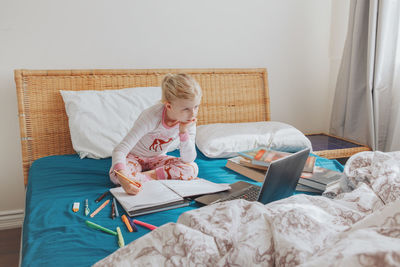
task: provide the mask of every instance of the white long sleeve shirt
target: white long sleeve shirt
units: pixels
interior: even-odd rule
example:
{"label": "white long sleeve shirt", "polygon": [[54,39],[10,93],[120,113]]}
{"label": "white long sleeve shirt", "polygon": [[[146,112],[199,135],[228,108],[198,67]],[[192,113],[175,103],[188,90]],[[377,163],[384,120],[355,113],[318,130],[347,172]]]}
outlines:
{"label": "white long sleeve shirt", "polygon": [[113,169],[115,165],[124,167],[126,163],[126,157],[129,153],[141,157],[153,157],[159,155],[166,154],[170,145],[178,138],[180,139],[180,143],[179,147],[180,151],[180,157],[182,161],[187,163],[195,161],[196,155],[195,143],[196,127],[195,123],[188,127],[187,133],[183,134],[179,134],[179,123],[174,126],[170,127],[165,124],[164,119],[166,110],[165,109],[164,104],[159,103],[143,111],[135,122],[132,128],[121,142],[114,148],[112,155],[112,163]]}

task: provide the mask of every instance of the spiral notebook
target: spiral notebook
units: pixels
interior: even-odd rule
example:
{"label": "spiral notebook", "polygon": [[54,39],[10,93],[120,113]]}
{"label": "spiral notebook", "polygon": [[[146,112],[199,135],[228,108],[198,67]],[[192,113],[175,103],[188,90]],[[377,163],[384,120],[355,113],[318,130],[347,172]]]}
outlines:
{"label": "spiral notebook", "polygon": [[230,189],[229,184],[216,184],[201,178],[187,181],[179,180],[156,180],[143,183],[141,191],[136,195],[130,195],[125,192],[122,187],[112,188],[110,191],[130,217],[181,207],[188,206],[190,202],[187,198],[189,197],[225,191]]}

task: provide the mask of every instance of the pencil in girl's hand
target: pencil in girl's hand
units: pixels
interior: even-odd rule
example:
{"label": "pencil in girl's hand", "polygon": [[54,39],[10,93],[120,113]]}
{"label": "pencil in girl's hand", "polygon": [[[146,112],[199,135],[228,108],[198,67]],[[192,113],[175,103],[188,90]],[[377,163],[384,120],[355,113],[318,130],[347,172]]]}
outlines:
{"label": "pencil in girl's hand", "polygon": [[115,175],[116,174],[120,177],[124,179],[133,185],[139,188],[141,188],[141,186],[142,186],[140,182],[132,180],[127,177],[121,173],[115,170],[114,171]]}

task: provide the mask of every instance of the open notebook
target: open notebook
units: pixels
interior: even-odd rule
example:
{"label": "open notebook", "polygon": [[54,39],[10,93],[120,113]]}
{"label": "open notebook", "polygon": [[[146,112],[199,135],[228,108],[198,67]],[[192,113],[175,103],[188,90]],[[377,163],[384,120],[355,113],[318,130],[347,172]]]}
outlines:
{"label": "open notebook", "polygon": [[230,186],[227,184],[218,184],[202,179],[196,179],[187,181],[179,180],[156,180],[143,183],[141,192],[136,195],[130,195],[125,192],[122,187],[113,188],[109,190],[119,202],[129,216],[136,216],[155,212],[189,205],[190,201],[184,198],[195,196],[214,193],[229,190]]}

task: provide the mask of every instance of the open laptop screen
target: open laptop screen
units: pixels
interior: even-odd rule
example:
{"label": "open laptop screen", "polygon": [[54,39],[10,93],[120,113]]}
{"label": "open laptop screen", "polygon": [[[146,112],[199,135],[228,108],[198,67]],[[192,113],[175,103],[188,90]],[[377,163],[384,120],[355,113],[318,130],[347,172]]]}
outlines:
{"label": "open laptop screen", "polygon": [[304,167],[306,161],[309,155],[310,149],[305,149],[291,155],[277,160],[272,162],[267,170],[265,179],[261,189],[258,197],[258,201],[264,204],[291,196],[294,192],[302,171]]}

